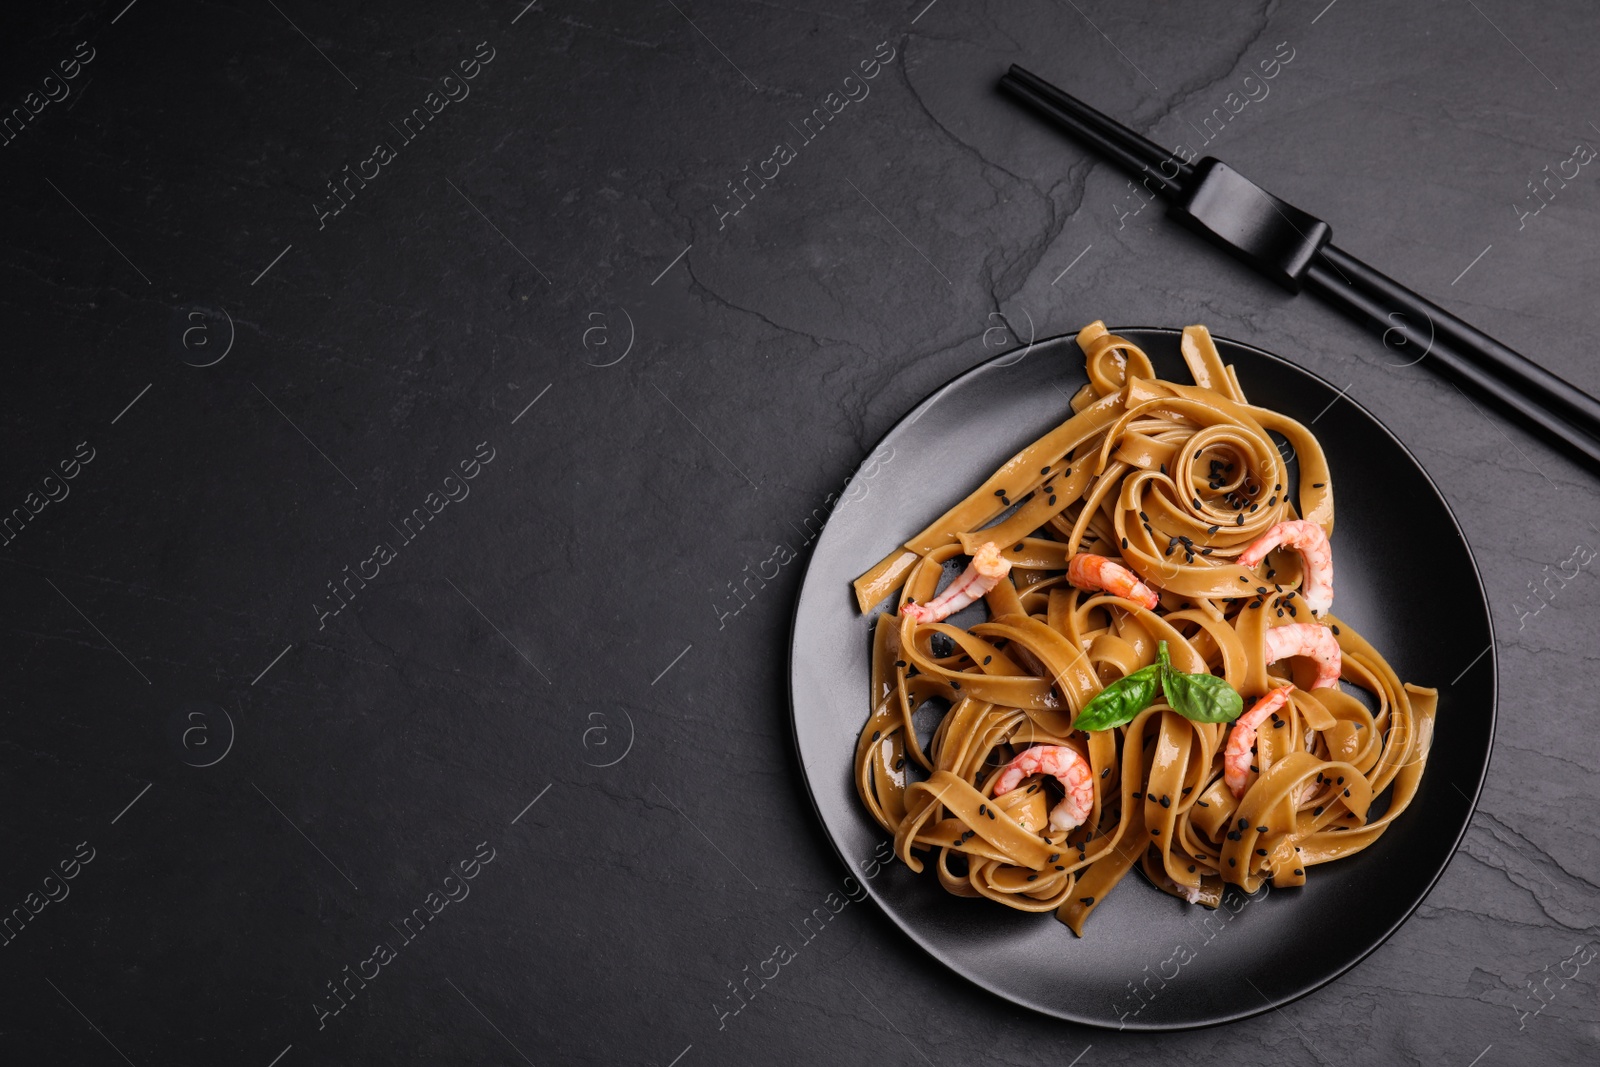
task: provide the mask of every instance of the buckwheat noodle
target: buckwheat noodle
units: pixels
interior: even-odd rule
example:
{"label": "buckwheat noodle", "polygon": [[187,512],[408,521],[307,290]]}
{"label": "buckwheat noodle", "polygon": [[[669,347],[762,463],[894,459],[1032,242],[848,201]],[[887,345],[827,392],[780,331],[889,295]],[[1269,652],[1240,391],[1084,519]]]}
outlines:
{"label": "buckwheat noodle", "polygon": [[[1095,907],[1136,863],[1154,885],[1181,899],[1215,908],[1227,882],[1247,891],[1303,885],[1309,868],[1359,852],[1379,838],[1415,797],[1429,752],[1437,691],[1403,684],[1381,654],[1335,614],[1313,615],[1301,595],[1302,557],[1279,549],[1253,570],[1235,562],[1243,550],[1277,522],[1305,518],[1332,534],[1334,515],[1332,482],[1323,449],[1305,425],[1249,402],[1203,326],[1185,329],[1181,348],[1194,384],[1159,380],[1145,352],[1095,322],[1078,333],[1089,382],[1071,400],[1073,416],[1015,455],[979,487],[853,583],[863,613],[899,589],[898,613],[879,616],[873,633],[871,712],[855,748],[855,777],[861,801],[893,839],[897,858],[919,873],[930,859],[944,890],[1026,911],[1052,911],[1078,935]],[[1071,729],[1078,711],[1105,686],[1155,661],[1160,640],[1179,671],[1220,675],[1249,702],[1274,688],[1294,683],[1286,704],[1258,732],[1248,787],[1237,800],[1223,780],[1223,753],[1231,724],[1192,721],[1159,698],[1123,727],[1086,732]],[[1086,820],[1070,832],[1051,828],[1048,813],[1061,792],[1056,780],[1036,775],[998,798],[992,795],[1002,768],[1018,751],[1035,744],[1070,746],[1092,769],[1093,804]],[[933,600],[948,561],[962,562],[987,542],[998,546],[1012,569],[985,597],[988,618],[965,626],[910,618],[904,607]],[[1339,685],[1314,690],[1315,664],[1300,656],[1269,664],[1263,641],[1269,628],[1299,622],[1327,625],[1338,640],[1343,685],[1366,691],[1375,710]],[[1078,551],[1117,559],[1160,595],[1157,608],[1067,583],[1066,563]],[[930,699],[948,705],[925,751],[913,728],[913,714]],[[1293,486],[1272,431],[1286,439],[1299,461],[1299,485]]]}

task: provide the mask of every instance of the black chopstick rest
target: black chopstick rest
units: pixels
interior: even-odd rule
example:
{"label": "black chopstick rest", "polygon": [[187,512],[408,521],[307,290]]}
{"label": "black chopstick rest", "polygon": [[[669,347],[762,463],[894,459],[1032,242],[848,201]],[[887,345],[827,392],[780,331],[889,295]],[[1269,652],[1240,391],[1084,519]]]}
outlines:
{"label": "black chopstick rest", "polygon": [[1195,165],[1193,177],[1169,205],[1169,215],[1226,249],[1290,291],[1299,293],[1305,272],[1331,238],[1331,229],[1326,223],[1265,191],[1215,157],[1205,157]]}

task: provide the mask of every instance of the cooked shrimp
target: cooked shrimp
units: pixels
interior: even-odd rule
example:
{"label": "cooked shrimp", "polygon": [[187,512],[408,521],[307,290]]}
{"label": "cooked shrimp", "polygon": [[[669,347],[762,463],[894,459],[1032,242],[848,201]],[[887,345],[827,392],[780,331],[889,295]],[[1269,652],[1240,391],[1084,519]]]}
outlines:
{"label": "cooked shrimp", "polygon": [[1125,566],[1102,556],[1086,553],[1077,553],[1069,561],[1067,573],[1068,582],[1081,589],[1102,591],[1140,603],[1148,610],[1154,610],[1159,604],[1158,595]]}
{"label": "cooked shrimp", "polygon": [[1331,549],[1326,533],[1318,524],[1303,519],[1275,523],[1237,558],[1240,565],[1249,568],[1257,567],[1270,551],[1281,546],[1296,550],[1302,556],[1305,577],[1301,594],[1307,606],[1316,614],[1326,613],[1331,607],[1333,599],[1333,573]]}
{"label": "cooked shrimp", "polygon": [[1001,555],[999,548],[992,541],[980,547],[963,573],[933,600],[921,605],[909,603],[902,608],[901,615],[920,623],[939,622],[989,593],[1009,572],[1012,563]]}
{"label": "cooked shrimp", "polygon": [[1259,726],[1271,715],[1284,705],[1293,686],[1285,686],[1273,690],[1260,698],[1234,722],[1226,744],[1224,758],[1224,783],[1236,799],[1242,797],[1247,789],[1252,757]]}
{"label": "cooked shrimp", "polygon": [[1268,664],[1294,656],[1309,656],[1316,661],[1319,670],[1311,688],[1319,689],[1337,685],[1342,669],[1342,655],[1337,639],[1329,628],[1315,623],[1299,623],[1270,628],[1265,635],[1265,653]]}
{"label": "cooked shrimp", "polygon": [[1049,821],[1051,827],[1057,830],[1071,830],[1085,821],[1092,810],[1094,797],[1092,768],[1073,747],[1053,745],[1035,745],[1017,754],[1004,769],[995,784],[994,795],[998,797],[1016,788],[1030,774],[1044,774],[1054,777],[1065,787],[1065,796],[1051,811]]}

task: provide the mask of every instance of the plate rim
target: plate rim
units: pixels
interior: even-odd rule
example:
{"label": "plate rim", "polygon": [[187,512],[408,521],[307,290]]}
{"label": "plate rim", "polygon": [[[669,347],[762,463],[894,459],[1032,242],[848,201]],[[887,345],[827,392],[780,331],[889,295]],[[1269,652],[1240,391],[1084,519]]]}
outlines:
{"label": "plate rim", "polygon": [[[935,949],[928,939],[889,908],[866,880],[858,880],[879,911],[914,944],[952,974],[1000,999],[1048,1018],[1109,1031],[1171,1032],[1206,1029],[1244,1020],[1287,1006],[1321,989],[1349,972],[1388,942],[1426,900],[1455,859],[1476,814],[1490,770],[1498,724],[1498,646],[1493,615],[1474,548],[1446,496],[1422,462],[1383,420],[1322,376],[1300,364],[1252,344],[1214,333],[1212,340],[1234,346],[1306,376],[1344,398],[1380,429],[1415,467],[1438,500],[1465,549],[1489,631],[1489,693],[1487,742],[1467,810],[1446,857],[1414,900],[1374,941],[1345,963],[1295,993],[1275,999],[1264,997],[1262,1006],[1192,1022],[1125,1022],[1115,1027],[1103,1020],[1054,1010],[1021,999],[956,965]],[[795,666],[799,616],[816,551],[827,531],[824,527],[807,558],[791,612],[786,667],[790,741],[811,808],[829,845],[852,877],[857,873],[820,808],[801,748],[795,690]],[[1077,333],[1057,334],[1006,350],[958,372],[915,403],[875,440],[864,456],[870,458],[930,401],[965,379],[1037,347],[1066,342],[1077,348]],[[1181,338],[1182,328],[1123,326],[1107,329],[1110,334],[1158,334]],[[852,470],[858,474],[865,459]]]}

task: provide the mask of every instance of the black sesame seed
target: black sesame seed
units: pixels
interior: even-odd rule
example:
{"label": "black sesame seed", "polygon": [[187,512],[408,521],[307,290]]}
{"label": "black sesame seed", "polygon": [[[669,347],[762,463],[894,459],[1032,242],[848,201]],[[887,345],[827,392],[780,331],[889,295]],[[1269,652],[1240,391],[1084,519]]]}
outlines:
{"label": "black sesame seed", "polygon": [[899,757],[894,764],[894,769],[898,771],[904,767],[905,761],[904,757]]}
{"label": "black sesame seed", "polygon": [[1293,874],[1296,876],[1303,876],[1303,869],[1299,868],[1293,869]]}
{"label": "black sesame seed", "polygon": [[1047,505],[1053,505],[1056,503],[1057,497],[1054,495],[1049,496],[1047,501]]}
{"label": "black sesame seed", "polygon": [[1229,858],[1228,863],[1230,867],[1235,867],[1236,863],[1233,858]]}
{"label": "black sesame seed", "polygon": [[1142,799],[1143,795],[1141,792],[1134,791],[1136,792],[1131,793],[1131,799]]}
{"label": "black sesame seed", "polygon": [[1263,586],[1259,586],[1255,589],[1258,594],[1264,595],[1269,591]]}
{"label": "black sesame seed", "polygon": [[1123,550],[1127,550],[1129,546],[1128,538],[1124,537],[1121,540],[1121,545]]}
{"label": "black sesame seed", "polygon": [[1267,502],[1267,506],[1273,506],[1276,502],[1276,495],[1272,495]]}
{"label": "black sesame seed", "polygon": [[1343,785],[1345,780],[1343,776],[1339,776],[1336,780],[1336,784]]}
{"label": "black sesame seed", "polygon": [[1050,466],[1046,466],[1040,470],[1042,475],[1047,475],[1050,470]]}
{"label": "black sesame seed", "polygon": [[1319,483],[1313,483],[1312,488],[1321,488],[1325,486],[1325,483]]}
{"label": "black sesame seed", "polygon": [[1264,825],[1257,827],[1257,833],[1265,833],[1269,832],[1269,827]]}
{"label": "black sesame seed", "polygon": [[1215,524],[1208,527],[1208,535],[1214,535],[1220,530],[1220,526]]}
{"label": "black sesame seed", "polygon": [[1187,870],[1191,873],[1196,871],[1196,865],[1188,865]]}
{"label": "black sesame seed", "polygon": [[1262,606],[1262,602],[1258,600],[1253,602],[1248,606],[1252,609],[1257,609]]}
{"label": "black sesame seed", "polygon": [[1193,505],[1196,509],[1203,507],[1202,503],[1198,497],[1193,497]]}
{"label": "black sesame seed", "polygon": [[1343,792],[1343,797],[1350,797],[1350,791],[1347,787]]}
{"label": "black sesame seed", "polygon": [[1201,450],[1197,450],[1194,454],[1194,458],[1199,458],[1203,452]]}
{"label": "black sesame seed", "polygon": [[1011,506],[1011,501],[1006,497],[1002,497],[1001,501],[1004,506]]}
{"label": "black sesame seed", "polygon": [[1314,817],[1322,814],[1324,810],[1324,806],[1318,806],[1313,809],[1312,813]]}
{"label": "black sesame seed", "polygon": [[1341,633],[1340,629],[1337,625],[1333,625],[1331,628],[1332,633],[1337,636]]}
{"label": "black sesame seed", "polygon": [[874,731],[871,739],[874,743],[879,740],[881,732],[879,731]]}
{"label": "black sesame seed", "polygon": [[1150,832],[1152,836],[1160,836],[1160,829],[1159,828],[1153,829]]}
{"label": "black sesame seed", "polygon": [[1209,803],[1202,800],[1196,801],[1196,805],[1203,807],[1209,807]]}
{"label": "black sesame seed", "polygon": [[988,665],[992,660],[992,655],[986,657],[982,660],[983,665]]}
{"label": "black sesame seed", "polygon": [[994,492],[995,496],[1004,498],[1006,495],[1006,491],[1003,489],[999,489]]}
{"label": "black sesame seed", "polygon": [[1267,850],[1263,848],[1259,848],[1255,850],[1257,855],[1262,856],[1268,855]]}
{"label": "black sesame seed", "polygon": [[1104,768],[1100,777],[1103,779],[1109,776],[1112,767],[1108,767]]}
{"label": "black sesame seed", "polygon": [[1283,617],[1285,613],[1283,607],[1276,608],[1276,615],[1279,617]]}
{"label": "black sesame seed", "polygon": [[1245,521],[1244,517],[1242,514],[1237,517],[1236,524],[1238,526],[1243,526]]}
{"label": "black sesame seed", "polygon": [[1226,835],[1229,840],[1236,841],[1241,840],[1242,834],[1236,830],[1234,831],[1229,831],[1227,835]]}
{"label": "black sesame seed", "polygon": [[1238,828],[1242,830],[1249,825],[1248,819],[1244,818],[1240,818],[1238,824]]}
{"label": "black sesame seed", "polygon": [[898,668],[903,668],[907,666],[906,661],[902,660],[895,661],[895,666]]}
{"label": "black sesame seed", "polygon": [[987,808],[985,804],[980,804],[978,811],[978,813],[980,816],[986,813]]}
{"label": "black sesame seed", "polygon": [[1148,516],[1145,511],[1141,510],[1138,514],[1142,520],[1148,520]]}
{"label": "black sesame seed", "polygon": [[1079,898],[1080,902],[1086,906],[1092,905],[1096,899],[1092,896]]}
{"label": "black sesame seed", "polygon": [[1287,609],[1292,617],[1297,617],[1297,610],[1293,604],[1286,604]]}
{"label": "black sesame seed", "polygon": [[1185,796],[1192,792],[1192,787],[1184,787],[1180,794]]}
{"label": "black sesame seed", "polygon": [[951,684],[952,689],[957,690],[961,690],[961,684],[956,681],[952,681]]}
{"label": "black sesame seed", "polygon": [[1252,513],[1256,511],[1259,505],[1253,502],[1249,507],[1248,511]]}
{"label": "black sesame seed", "polygon": [[1248,576],[1241,576],[1237,579],[1241,582],[1248,583],[1250,580]]}
{"label": "black sesame seed", "polygon": [[1020,543],[1015,546],[1014,551],[1020,552],[1024,550],[1025,544]]}
{"label": "black sesame seed", "polygon": [[1274,723],[1274,728],[1281,728],[1286,725],[1285,721],[1280,719]]}
{"label": "black sesame seed", "polygon": [[1058,871],[1063,871],[1066,869],[1064,865],[1057,864],[1054,869]]}
{"label": "black sesame seed", "polygon": [[1037,879],[1037,874],[1031,874],[1027,876],[1026,881],[1031,882]]}
{"label": "black sesame seed", "polygon": [[1056,862],[1059,858],[1059,853],[1051,853],[1047,859],[1047,863],[1052,863]]}
{"label": "black sesame seed", "polygon": [[1164,795],[1161,797],[1159,802],[1163,808],[1170,808],[1171,804],[1169,795]]}

